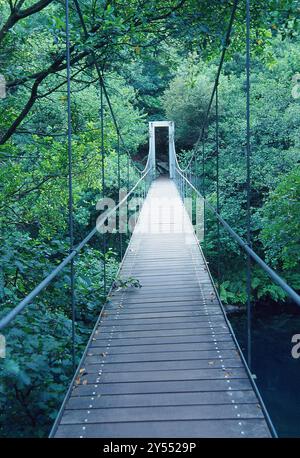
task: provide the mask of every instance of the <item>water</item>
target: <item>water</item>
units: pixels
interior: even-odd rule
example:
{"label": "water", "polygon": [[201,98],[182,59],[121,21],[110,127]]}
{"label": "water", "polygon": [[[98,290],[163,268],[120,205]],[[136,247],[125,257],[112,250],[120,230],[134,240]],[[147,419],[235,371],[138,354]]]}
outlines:
{"label": "water", "polygon": [[[300,334],[300,308],[291,306],[279,307],[258,306],[253,318],[252,371],[257,377],[257,384],[261,394],[279,437],[300,437],[300,359],[294,359],[291,354],[292,345],[291,341],[293,334]],[[239,342],[245,354],[246,340],[246,314],[238,314],[229,317]]]}

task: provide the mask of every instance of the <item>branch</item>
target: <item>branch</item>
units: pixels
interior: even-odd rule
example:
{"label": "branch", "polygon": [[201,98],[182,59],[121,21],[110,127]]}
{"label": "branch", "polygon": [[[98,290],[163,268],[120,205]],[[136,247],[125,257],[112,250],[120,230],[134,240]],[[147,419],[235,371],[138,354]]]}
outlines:
{"label": "branch", "polygon": [[11,9],[11,13],[7,20],[4,24],[0,31],[0,42],[2,41],[7,33],[18,21],[34,14],[40,11],[49,5],[53,0],[41,0],[29,7],[23,10],[19,10],[24,2],[24,0],[22,0],[14,6],[10,5]]}
{"label": "branch", "polygon": [[[30,96],[27,102],[21,112],[14,121],[5,133],[0,140],[0,145],[1,145],[8,141],[15,132],[18,127],[30,111],[38,97],[38,88],[48,75],[56,73],[66,68],[65,55],[61,54],[47,69],[32,75],[24,77],[7,84],[8,89],[9,88],[22,84],[31,79],[35,79],[32,87]],[[149,23],[159,21],[167,18],[175,11],[181,8],[185,4],[187,0],[180,0],[174,7],[169,9],[166,13],[148,18]],[[91,54],[91,50],[87,49],[78,54],[71,61],[71,65],[74,65],[84,58]],[[105,48],[108,43],[103,40],[109,37],[103,37],[101,42],[97,44],[93,47],[93,51]],[[24,11],[32,10],[34,6],[47,3],[48,4],[53,0],[41,0],[41,1]],[[100,24],[92,28],[90,33],[94,33],[100,30]],[[143,22],[140,18],[135,25],[143,26]],[[75,45],[73,45],[70,50],[71,56],[75,49]],[[109,39],[111,40],[112,36],[110,35]]]}
{"label": "branch", "polygon": [[0,144],[4,144],[13,134],[17,128],[29,112],[35,102],[36,98],[37,98],[38,88],[40,84],[43,79],[37,79],[34,83],[31,90],[31,94],[29,99],[21,112],[14,121],[3,136],[0,141]]}
{"label": "branch", "polygon": [[[27,102],[21,112],[7,130],[0,140],[0,145],[3,144],[10,139],[10,138],[15,132],[18,127],[29,112],[37,99],[39,98],[38,93],[38,89],[41,83],[45,80],[48,75],[55,73],[60,70],[65,68],[65,64],[61,64],[65,56],[60,57],[62,58],[56,60],[50,67],[44,71],[40,72],[33,85],[31,89],[31,93],[29,98]],[[73,61],[74,64],[78,60],[82,58],[77,56]]]}

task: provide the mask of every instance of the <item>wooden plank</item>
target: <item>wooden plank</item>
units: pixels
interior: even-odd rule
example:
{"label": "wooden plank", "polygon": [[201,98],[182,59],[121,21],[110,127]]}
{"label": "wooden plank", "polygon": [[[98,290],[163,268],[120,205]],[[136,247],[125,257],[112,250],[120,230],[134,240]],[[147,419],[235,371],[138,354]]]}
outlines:
{"label": "wooden plank", "polygon": [[94,398],[98,395],[111,394],[145,394],[169,392],[175,393],[182,392],[196,392],[200,391],[207,392],[212,392],[228,390],[230,392],[251,389],[251,384],[247,378],[239,379],[233,379],[229,381],[225,379],[211,380],[200,380],[168,381],[134,382],[110,383],[88,384],[75,386],[72,393],[72,396],[90,396]]}
{"label": "wooden plank", "polygon": [[71,438],[78,437],[95,438],[106,437],[117,438],[134,437],[141,438],[145,437],[158,438],[224,438],[265,438],[270,436],[265,420],[261,419],[250,419],[246,420],[207,420],[199,421],[200,420],[177,421],[139,422],[115,423],[83,425],[61,425],[58,429],[56,437],[62,437]]}
{"label": "wooden plank", "polygon": [[109,354],[108,358],[102,356],[102,352],[96,349],[93,352],[88,354],[85,360],[87,363],[92,362],[93,364],[105,360],[106,363],[118,363],[122,362],[126,363],[135,362],[143,362],[159,361],[163,362],[168,361],[176,361],[180,359],[183,359],[187,361],[192,360],[192,361],[199,360],[212,360],[217,361],[223,358],[232,358],[237,357],[236,349],[228,350],[224,350],[218,353],[216,349],[211,350],[174,352],[143,353],[119,354]]}
{"label": "wooden plank", "polygon": [[[122,339],[130,337],[133,338],[145,338],[149,337],[153,338],[160,337],[166,337],[173,336],[177,337],[182,336],[187,336],[212,335],[212,332],[210,328],[205,328],[199,329],[195,328],[173,329],[169,329],[155,330],[151,329],[149,330],[121,331],[114,331],[114,340],[118,339]],[[221,326],[214,330],[214,334],[218,336],[222,334],[230,335],[228,329]],[[110,332],[105,332],[100,329],[99,332],[99,338],[104,337],[108,338],[111,335]]]}
{"label": "wooden plank", "polygon": [[209,314],[180,316],[164,317],[158,317],[152,318],[148,317],[140,318],[125,318],[114,316],[107,315],[100,323],[104,326],[112,326],[116,325],[129,326],[137,325],[139,327],[146,325],[150,325],[161,324],[165,325],[169,324],[172,325],[181,323],[183,327],[186,322],[198,322],[206,325],[207,327],[211,323],[224,323],[224,318],[222,314]]}
{"label": "wooden plank", "polygon": [[170,352],[188,351],[199,350],[209,350],[218,349],[221,351],[224,349],[235,349],[235,344],[231,341],[226,342],[219,342],[218,344],[214,344],[214,342],[188,343],[174,344],[170,344],[140,345],[131,346],[130,348],[122,346],[112,346],[108,343],[106,347],[105,345],[99,346],[94,342],[90,347],[91,353],[95,353],[95,349],[98,349],[98,352],[107,352],[108,348],[110,354],[125,354],[130,351],[131,354],[136,353],[141,353]]}
{"label": "wooden plank", "polygon": [[104,322],[96,329],[100,332],[107,333],[111,332],[111,329],[114,328],[114,332],[122,332],[127,333],[141,331],[139,332],[147,331],[149,332],[174,330],[175,331],[185,329],[189,330],[196,329],[198,334],[211,332],[211,328],[216,332],[221,329],[229,329],[225,324],[225,320],[223,319],[217,323],[210,325],[207,320],[203,321],[196,320],[190,321],[183,320],[183,321],[172,323],[163,323],[153,324],[143,323],[140,325],[130,325],[124,326],[122,322],[120,325],[114,321],[108,324]]}
{"label": "wooden plank", "polygon": [[121,310],[115,313],[113,312],[106,312],[106,314],[102,321],[109,321],[118,319],[118,321],[126,323],[135,322],[139,320],[139,322],[146,320],[145,322],[151,323],[160,322],[173,322],[175,318],[179,323],[182,318],[190,318],[195,319],[202,316],[211,317],[217,315],[222,316],[222,312],[213,310],[212,311],[208,310],[202,310],[187,312],[183,311],[175,312],[168,312],[162,311],[159,313],[136,313],[129,317],[125,314],[121,314]]}
{"label": "wooden plank", "polygon": [[[232,397],[228,391],[220,391],[218,392],[190,392],[176,393],[176,397],[173,393],[165,393],[139,394],[106,395],[98,396],[94,399],[93,406],[95,408],[117,408],[145,406],[158,406],[195,405],[232,404]],[[257,405],[257,400],[252,390],[246,391],[237,391],[234,393],[235,403],[252,404]],[[72,397],[68,405],[68,409],[86,409],[86,410],[90,409],[91,401],[90,396],[83,396],[81,397]]]}
{"label": "wooden plank", "polygon": [[[243,367],[240,359],[238,357],[230,359],[223,360],[213,359],[201,360],[197,359],[187,360],[159,361],[148,361],[116,363],[107,362],[101,364],[102,372],[115,372],[146,371],[173,370],[186,370],[208,368],[212,367],[217,368],[222,368],[222,366],[228,368]],[[99,357],[95,362],[91,363],[87,362],[84,367],[85,371],[88,373],[99,373]]]}
{"label": "wooden plank", "polygon": [[212,342],[232,342],[231,337],[229,333],[227,334],[219,334],[218,337],[214,335],[196,335],[174,336],[147,337],[144,337],[142,340],[137,338],[121,338],[123,339],[108,338],[104,339],[100,333],[99,337],[95,337],[95,342],[94,340],[93,346],[104,346],[110,342],[110,346],[113,347],[121,346],[123,347],[128,346],[130,347],[140,345],[141,343],[144,345],[151,345],[154,350],[156,345],[165,344],[197,343],[201,343],[203,342],[207,343]]}
{"label": "wooden plank", "polygon": [[101,371],[101,365],[99,365],[99,373],[93,374],[89,373],[83,378],[89,383],[122,383],[156,381],[170,381],[174,380],[178,381],[199,380],[214,380],[223,379],[227,380],[247,378],[244,368],[221,369],[212,367],[205,369],[176,370],[166,370],[148,371],[130,372],[106,373]]}
{"label": "wooden plank", "polygon": [[[122,305],[111,305],[106,308],[108,314],[121,311],[118,309],[122,308],[122,316],[130,315],[138,313],[161,313],[161,306],[156,303],[151,303],[151,306],[145,303],[143,304],[126,304],[126,306]],[[185,307],[182,305],[176,305],[176,303],[166,302],[164,304],[164,311],[171,312],[175,312],[185,310],[186,312],[189,311],[201,310],[207,313],[206,309],[201,305],[194,303],[188,303]],[[209,309],[209,311],[214,310],[214,311],[219,310],[215,307]]]}
{"label": "wooden plank", "polygon": [[184,405],[168,406],[154,406],[119,408],[99,409],[94,407],[89,410],[80,409],[76,410],[72,409],[67,409],[60,424],[108,423],[115,422],[128,422],[137,421],[141,422],[148,421],[164,421],[168,420],[172,421],[189,420],[220,420],[236,418],[263,418],[261,410],[257,404],[239,404],[235,405],[229,404],[221,404],[217,405],[214,404],[210,405],[198,405],[188,406]]}

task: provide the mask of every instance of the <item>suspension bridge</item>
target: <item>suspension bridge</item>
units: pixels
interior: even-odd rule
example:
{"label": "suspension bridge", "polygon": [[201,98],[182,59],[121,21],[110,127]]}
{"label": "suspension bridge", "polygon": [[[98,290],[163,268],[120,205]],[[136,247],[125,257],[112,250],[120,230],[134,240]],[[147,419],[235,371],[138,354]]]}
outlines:
{"label": "suspension bridge", "polygon": [[[252,317],[251,296],[251,262],[255,262],[296,304],[300,305],[300,296],[251,249],[250,76],[250,4],[247,0],[246,107],[247,128],[246,132],[247,240],[243,240],[221,215],[219,199],[219,180],[218,85],[238,2],[235,0],[217,73],[204,122],[194,152],[185,168],[181,167],[177,158],[174,139],[174,123],[170,121],[158,121],[149,123],[149,155],[143,171],[132,160],[124,142],[95,54],[91,50],[91,59],[99,78],[101,135],[99,140],[102,160],[101,178],[103,193],[105,189],[105,158],[103,105],[105,99],[116,129],[118,160],[118,185],[120,190],[120,152],[122,147],[127,157],[127,178],[133,169],[140,177],[117,205],[98,218],[97,224],[80,243],[74,245],[73,216],[71,95],[71,70],[68,13],[66,19],[66,43],[68,136],[69,216],[70,252],[50,274],[14,308],[0,319],[0,330],[4,331],[66,268],[70,268],[70,302],[72,329],[72,352],[74,375],[49,437],[277,437],[276,432],[258,389],[251,369]],[[119,215],[130,199],[137,196],[144,202],[116,279],[137,278],[140,287],[115,288],[116,282],[111,286],[105,303],[80,361],[75,351],[76,319],[75,277],[74,260],[113,214]],[[247,256],[247,354],[245,358],[228,320],[212,278],[193,224],[193,217],[185,204],[187,198],[200,198],[204,215],[207,209],[214,215],[218,226],[217,238],[220,244],[220,226],[224,228]],[[205,197],[205,172],[204,135],[215,100],[217,203],[216,209]],[[167,126],[169,134],[169,176],[157,176],[155,141],[155,130]],[[86,37],[87,33],[79,3],[74,3]],[[200,157],[203,172],[199,175],[196,165]],[[104,289],[106,292],[106,274],[104,257]],[[104,235],[103,252],[107,248]],[[198,151],[201,143],[203,154]]]}
{"label": "suspension bridge", "polygon": [[[246,366],[223,309],[183,201],[185,180],[180,175],[175,179],[176,174],[181,173],[176,159],[174,141],[174,124],[170,122],[151,122],[149,157],[143,177],[152,176],[152,182],[119,272],[119,278],[138,278],[141,288],[129,288],[119,291],[112,290],[103,309],[51,433],[53,437],[269,437],[271,433],[264,412],[265,408],[259,398],[250,373]],[[153,179],[155,167],[155,128],[169,127],[169,177],[160,177]]]}

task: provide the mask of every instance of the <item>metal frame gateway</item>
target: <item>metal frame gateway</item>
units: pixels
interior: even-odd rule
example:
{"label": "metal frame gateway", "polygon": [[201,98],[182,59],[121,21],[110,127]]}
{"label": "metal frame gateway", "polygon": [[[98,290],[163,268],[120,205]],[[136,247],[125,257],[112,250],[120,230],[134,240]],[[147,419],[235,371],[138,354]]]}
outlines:
{"label": "metal frame gateway", "polygon": [[149,154],[150,164],[155,170],[156,162],[155,137],[155,128],[162,127],[167,127],[169,135],[169,143],[168,147],[169,151],[169,177],[174,180],[175,176],[175,151],[174,134],[175,130],[173,121],[155,121],[153,122],[149,122]]}

